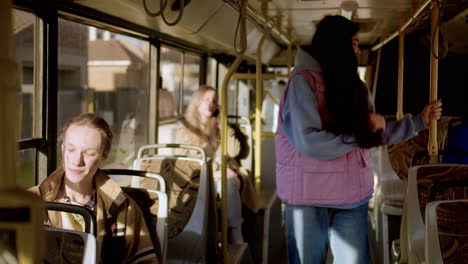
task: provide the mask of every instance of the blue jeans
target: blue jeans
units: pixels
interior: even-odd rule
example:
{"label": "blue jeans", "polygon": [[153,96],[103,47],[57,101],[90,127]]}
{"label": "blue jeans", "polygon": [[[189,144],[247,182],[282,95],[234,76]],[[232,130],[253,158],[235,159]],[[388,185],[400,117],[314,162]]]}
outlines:
{"label": "blue jeans", "polygon": [[289,263],[300,264],[326,264],[327,252],[330,246],[334,259],[333,263],[342,264],[369,264],[368,230],[368,202],[356,208],[350,209],[337,209],[324,207],[291,205],[286,204],[285,211],[287,234],[288,257]]}

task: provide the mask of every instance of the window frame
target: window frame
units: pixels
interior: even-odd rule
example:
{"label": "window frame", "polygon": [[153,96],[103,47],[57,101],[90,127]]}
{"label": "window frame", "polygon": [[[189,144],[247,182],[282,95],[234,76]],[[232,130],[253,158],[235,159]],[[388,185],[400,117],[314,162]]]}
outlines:
{"label": "window frame", "polygon": [[[186,52],[200,57],[200,72],[199,79],[200,85],[206,82],[207,66],[208,57],[212,58],[209,53],[201,47],[184,41],[160,32],[134,24],[119,18],[67,1],[62,2],[50,1],[39,4],[35,1],[27,0],[13,0],[13,9],[29,12],[35,15],[38,22],[35,27],[34,62],[35,94],[34,137],[17,141],[18,151],[36,149],[35,168],[35,183],[37,184],[54,171],[57,166],[57,139],[58,75],[58,20],[61,18],[111,31],[117,33],[144,40],[149,42],[150,48],[148,83],[149,94],[147,103],[149,108],[147,133],[148,137],[147,142],[151,144],[158,142],[158,128],[160,124],[158,114],[159,87],[157,81],[161,75],[161,60],[160,55],[161,47],[165,46],[171,49],[179,49],[185,56]],[[183,80],[182,78],[181,95],[179,100],[183,100]],[[180,120],[181,114],[175,121]],[[181,102],[178,107],[183,107]],[[218,71],[218,63],[215,71]]]}

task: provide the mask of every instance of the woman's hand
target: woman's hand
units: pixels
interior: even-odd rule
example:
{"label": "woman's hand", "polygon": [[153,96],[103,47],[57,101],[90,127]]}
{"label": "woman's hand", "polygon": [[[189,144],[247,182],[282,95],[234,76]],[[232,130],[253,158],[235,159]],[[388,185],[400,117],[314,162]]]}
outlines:
{"label": "woman's hand", "polygon": [[433,120],[439,120],[441,116],[442,110],[442,103],[440,99],[438,100],[426,105],[423,109],[421,113],[421,117],[426,126],[429,125],[430,121]]}
{"label": "woman's hand", "polygon": [[371,132],[374,133],[378,131],[379,130],[385,131],[386,127],[386,122],[383,116],[377,113],[373,112],[369,114],[369,120]]}

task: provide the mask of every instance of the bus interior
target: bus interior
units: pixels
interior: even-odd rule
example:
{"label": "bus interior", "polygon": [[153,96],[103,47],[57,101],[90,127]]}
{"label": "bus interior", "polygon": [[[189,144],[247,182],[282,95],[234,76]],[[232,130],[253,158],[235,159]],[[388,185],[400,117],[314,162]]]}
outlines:
{"label": "bus interior", "polygon": [[[100,263],[100,250],[97,244],[94,214],[80,208],[63,206],[43,202],[26,190],[41,182],[63,163],[58,135],[67,121],[81,113],[95,113],[106,120],[115,136],[111,151],[102,168],[142,208],[160,263],[288,263],[283,201],[276,194],[275,134],[278,124],[279,104],[294,64],[295,53],[303,45],[310,44],[318,22],[326,15],[341,15],[358,24],[360,53],[357,58],[359,75],[369,89],[377,111],[389,121],[401,119],[404,114],[416,115],[428,102],[443,99],[443,117],[413,138],[401,143],[371,148],[371,155],[374,172],[374,193],[369,203],[368,220],[370,263],[468,263],[468,157],[468,66],[468,0],[94,0],[0,0],[0,113],[2,124],[0,138],[0,263]],[[222,195],[214,193],[210,161],[201,147],[176,143],[176,136],[191,98],[201,85],[216,87],[220,109]],[[244,244],[231,244],[228,237],[226,187],[226,132],[232,126],[240,138],[243,151],[238,160],[248,173],[256,194],[257,212],[242,207]],[[87,224],[85,232],[44,227],[44,210],[58,210],[82,215]],[[195,182],[197,187],[193,193],[188,193],[193,201],[186,208],[176,203],[182,198],[174,189]],[[195,157],[177,154],[179,149],[199,153]],[[174,220],[174,211],[187,216],[184,220]],[[327,263],[333,263],[333,255],[330,251]]]}

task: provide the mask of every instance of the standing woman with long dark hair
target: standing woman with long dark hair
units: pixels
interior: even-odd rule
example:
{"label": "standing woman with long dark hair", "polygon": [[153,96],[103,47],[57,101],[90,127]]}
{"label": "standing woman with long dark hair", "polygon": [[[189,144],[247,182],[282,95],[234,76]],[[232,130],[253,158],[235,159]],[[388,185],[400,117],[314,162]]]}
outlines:
{"label": "standing woman with long dark hair", "polygon": [[430,120],[438,120],[441,115],[441,104],[439,100],[425,106],[421,113],[415,116],[407,115],[399,121],[386,124],[384,118],[376,113],[367,88],[357,74],[357,56],[360,52],[357,24],[341,16],[327,16],[317,26],[311,45],[302,47],[296,56],[295,67],[281,101],[278,128],[276,135],[276,159],[277,191],[280,198],[286,203],[285,214],[287,233],[288,257],[290,263],[325,263],[329,247],[334,257],[334,263],[369,263],[369,254],[367,234],[368,201],[372,198],[373,188],[373,172],[370,159],[369,148],[380,145],[401,142],[414,136],[428,125]]}

